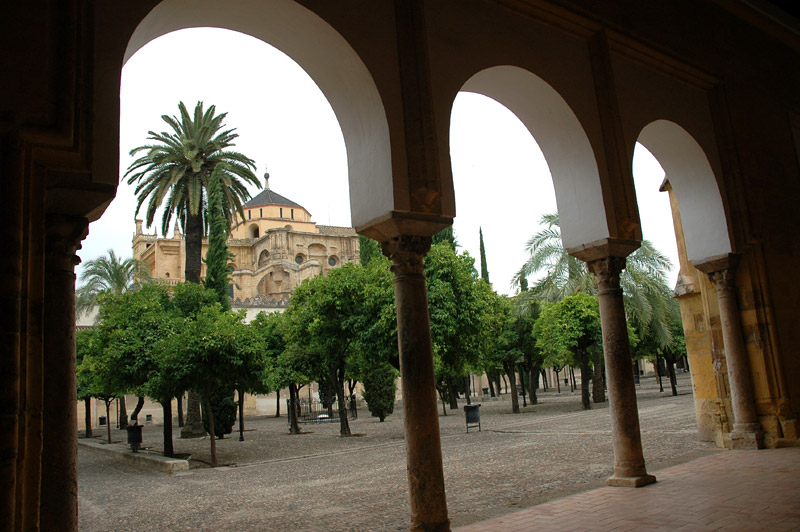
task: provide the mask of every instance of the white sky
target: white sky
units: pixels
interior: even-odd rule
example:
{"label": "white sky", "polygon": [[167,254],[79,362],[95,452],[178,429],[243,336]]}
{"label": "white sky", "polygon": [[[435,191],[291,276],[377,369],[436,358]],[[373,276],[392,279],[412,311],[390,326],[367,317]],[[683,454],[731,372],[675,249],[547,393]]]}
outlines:
{"label": "white sky", "polygon": [[[307,208],[317,224],[350,226],[346,151],[340,127],[327,100],[305,71],[286,55],[266,43],[240,33],[204,27],[171,33],[149,43],[135,54],[124,67],[121,86],[120,177],[133,159],[127,155],[132,148],[145,144],[148,130],[165,131],[169,128],[160,115],[178,115],[178,101],[183,101],[191,113],[197,100],[228,113],[225,124],[239,133],[235,148],[256,161],[258,178],[270,171],[270,188]],[[540,149],[523,125],[509,110],[493,100],[473,93],[460,93],[454,104],[451,120],[451,154],[457,210],[454,226],[458,243],[474,257],[479,258],[478,227],[483,228],[490,278],[496,291],[511,294],[510,280],[526,259],[524,244],[538,229],[539,216],[556,210],[552,180]],[[677,255],[668,196],[657,191],[664,174],[654,157],[638,144],[633,165],[644,235],[671,258],[676,267],[668,279],[672,286],[677,276]],[[117,196],[101,218],[90,225],[89,234],[78,254],[85,263],[112,248],[121,257],[130,257],[136,202],[132,187],[121,181]],[[161,228],[158,214],[150,231]]]}

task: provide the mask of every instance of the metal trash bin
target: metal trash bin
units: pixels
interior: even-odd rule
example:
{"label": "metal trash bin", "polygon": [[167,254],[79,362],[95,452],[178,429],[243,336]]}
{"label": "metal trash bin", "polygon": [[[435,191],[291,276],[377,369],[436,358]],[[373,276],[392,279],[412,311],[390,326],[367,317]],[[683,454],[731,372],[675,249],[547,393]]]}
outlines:
{"label": "metal trash bin", "polygon": [[133,452],[138,452],[140,445],[142,442],[142,425],[135,424],[133,425],[127,425],[127,440],[131,447]]}
{"label": "metal trash bin", "polygon": [[475,404],[471,405],[465,405],[464,408],[466,420],[466,429],[468,434],[470,428],[478,427],[479,431],[481,431],[480,414],[480,404]]}

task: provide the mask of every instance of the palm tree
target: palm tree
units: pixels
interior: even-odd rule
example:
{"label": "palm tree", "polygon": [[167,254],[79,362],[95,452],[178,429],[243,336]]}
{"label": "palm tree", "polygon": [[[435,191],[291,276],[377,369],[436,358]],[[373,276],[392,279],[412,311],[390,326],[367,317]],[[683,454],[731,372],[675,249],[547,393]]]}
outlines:
{"label": "palm tree", "polygon": [[83,284],[76,292],[76,312],[78,316],[90,312],[96,305],[97,296],[102,293],[109,292],[117,294],[134,289],[143,281],[149,280],[149,271],[140,261],[130,258],[123,260],[117,257],[113,249],[109,249],[106,255],[87,261],[79,279]]}
{"label": "palm tree", "polygon": [[238,136],[233,129],[224,129],[223,121],[227,113],[217,115],[213,104],[204,113],[202,101],[196,104],[192,118],[183,103],[179,102],[180,117],[162,115],[162,119],[171,127],[171,132],[148,132],[148,140],[154,142],[132,149],[130,155],[142,154],[128,167],[126,174],[128,184],[138,183],[135,190],[138,201],[136,213],[147,201],[146,222],[148,227],[152,225],[157,209],[164,207],[160,228],[165,235],[173,217],[177,218],[184,232],[186,245],[185,268],[185,280],[191,282],[200,283],[202,241],[207,225],[207,191],[210,177],[215,168],[221,165],[220,177],[223,183],[223,209],[228,222],[232,224],[236,212],[244,219],[242,203],[250,198],[245,184],[261,186],[254,173],[255,165],[253,160],[240,153],[228,150]]}
{"label": "palm tree", "polygon": [[[672,266],[670,259],[654,248],[650,241],[644,240],[639,248],[626,258],[626,266],[620,277],[627,318],[641,334],[652,334],[660,345],[667,346],[673,341],[669,326],[671,291],[666,281],[666,273]],[[529,292],[531,297],[540,300],[556,302],[575,292],[597,293],[596,281],[583,262],[568,254],[561,242],[558,213],[542,215],[540,223],[546,227],[532,236],[525,246],[530,256],[513,280],[516,285],[528,276],[544,269],[546,274],[537,281]]]}
{"label": "palm tree", "polygon": [[[261,185],[254,173],[255,162],[241,153],[227,150],[238,136],[233,129],[223,129],[223,121],[227,113],[217,115],[213,104],[204,113],[202,101],[196,104],[192,118],[183,103],[179,102],[180,117],[161,116],[173,132],[148,132],[148,139],[154,143],[132,149],[130,155],[142,154],[127,169],[128,184],[138,183],[135,190],[138,199],[137,212],[147,200],[146,224],[151,227],[157,210],[163,206],[161,229],[166,234],[173,216],[177,217],[185,236],[185,278],[186,282],[201,283],[202,240],[207,228],[207,192],[212,173],[216,171],[223,184],[223,210],[229,224],[233,223],[234,211],[244,219],[242,203],[251,197],[244,184]],[[196,393],[190,391],[187,403],[187,417],[181,437],[203,436],[205,433],[200,416],[200,401]]]}

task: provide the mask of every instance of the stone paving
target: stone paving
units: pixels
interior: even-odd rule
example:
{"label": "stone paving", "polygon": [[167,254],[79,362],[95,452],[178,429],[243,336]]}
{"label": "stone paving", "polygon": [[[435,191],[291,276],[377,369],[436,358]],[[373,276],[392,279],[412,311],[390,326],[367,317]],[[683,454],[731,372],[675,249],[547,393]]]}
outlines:
{"label": "stone paving", "polygon": [[[191,470],[171,475],[145,470],[83,448],[79,450],[79,514],[81,531],[123,531],[224,530],[367,531],[407,529],[409,516],[402,415],[398,410],[382,424],[364,409],[350,427],[359,437],[338,438],[338,424],[303,425],[306,434],[288,436],[286,418],[246,419],[245,443],[235,433],[218,442],[219,461],[227,466],[211,469],[206,464],[210,457],[208,439],[175,440],[175,451],[192,454]],[[450,411],[440,419],[449,514],[454,527],[468,525],[557,498],[602,486],[611,472],[613,460],[608,403],[587,411],[581,410],[579,392],[540,393],[540,405],[526,407],[520,415],[511,414],[509,397],[481,402],[482,432],[465,432],[463,411]],[[645,457],[650,472],[718,452],[712,445],[697,441],[689,377],[682,374],[677,398],[660,392],[653,379],[643,379],[638,394]],[[144,446],[160,447],[160,425],[144,428]],[[124,431],[114,431],[114,439],[124,440]]]}
{"label": "stone paving", "polygon": [[754,451],[728,451],[657,471],[658,483],[640,489],[604,487],[562,498],[500,517],[457,529],[457,532],[552,532],[569,530],[630,532],[643,530],[708,532],[715,531],[757,531],[784,532],[800,530],[800,447]]}

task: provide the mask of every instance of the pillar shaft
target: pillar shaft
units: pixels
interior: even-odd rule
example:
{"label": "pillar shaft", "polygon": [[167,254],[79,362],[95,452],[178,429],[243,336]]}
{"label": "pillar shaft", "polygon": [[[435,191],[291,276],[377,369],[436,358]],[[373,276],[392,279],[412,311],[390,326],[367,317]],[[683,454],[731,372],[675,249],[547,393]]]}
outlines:
{"label": "pillar shaft", "polygon": [[614,474],[608,481],[608,485],[637,487],[655,482],[655,477],[647,474],[642,447],[634,379],[631,368],[632,362],[625,314],[619,276],[625,265],[625,257],[607,257],[587,263],[590,269],[596,276],[598,281],[598,292],[607,382],[612,424],[613,444],[615,461]]}
{"label": "pillar shaft", "polygon": [[731,403],[734,419],[734,427],[731,436],[731,446],[735,449],[759,449],[763,447],[763,432],[756,411],[751,377],[747,353],[744,343],[735,285],[735,268],[737,259],[737,255],[729,255],[724,258],[696,265],[697,268],[706,273],[714,286],[717,296],[731,398]]}
{"label": "pillar shaft", "polygon": [[0,141],[0,178],[3,184],[4,205],[0,212],[0,225],[3,231],[3,252],[0,256],[0,268],[3,273],[0,277],[0,350],[0,413],[0,530],[13,530],[15,525],[16,499],[17,494],[20,422],[19,413],[21,384],[20,379],[20,368],[25,356],[21,351],[21,305],[22,285],[21,278],[22,264],[21,257],[23,246],[23,188],[20,149],[8,136],[1,136]]}
{"label": "pillar shaft", "polygon": [[392,260],[397,314],[398,336],[405,428],[412,531],[443,532],[450,530],[446,501],[435,385],[427,294],[422,261],[431,244],[431,237],[402,236],[393,238],[383,244],[383,252]]}
{"label": "pillar shaft", "polygon": [[74,267],[80,262],[75,253],[86,230],[87,220],[81,217],[51,216],[46,221],[45,294],[44,322],[46,326],[44,337],[44,373],[43,440],[41,466],[41,531],[46,532],[56,530],[70,532],[78,530],[77,477],[77,427],[75,359],[75,278]]}

